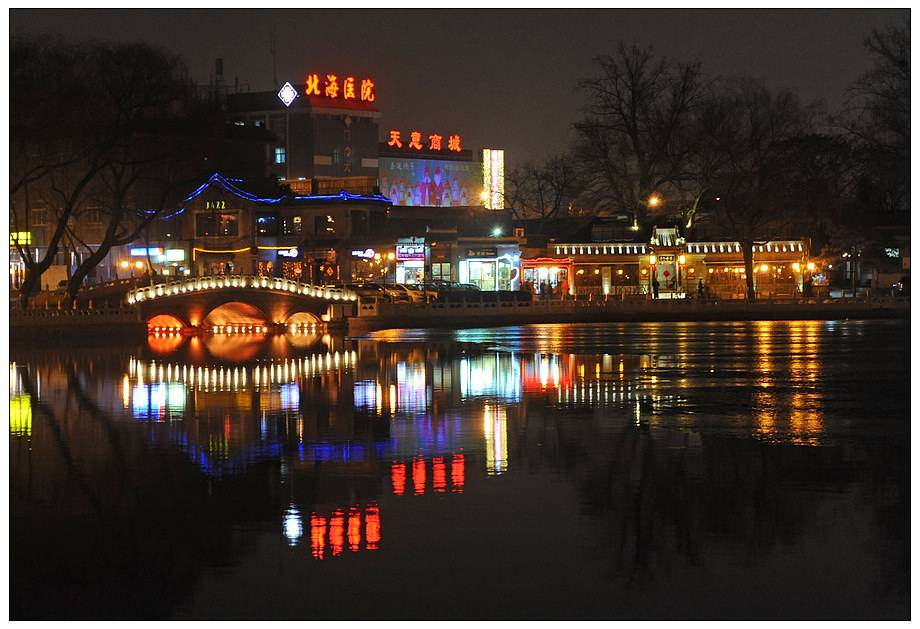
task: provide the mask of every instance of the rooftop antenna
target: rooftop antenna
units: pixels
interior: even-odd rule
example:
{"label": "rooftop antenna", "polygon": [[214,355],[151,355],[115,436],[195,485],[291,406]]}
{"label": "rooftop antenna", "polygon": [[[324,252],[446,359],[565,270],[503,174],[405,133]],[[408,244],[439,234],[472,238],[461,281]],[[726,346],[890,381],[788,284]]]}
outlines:
{"label": "rooftop antenna", "polygon": [[273,88],[277,88],[278,84],[276,58],[276,49],[275,26],[273,23],[270,32],[270,54],[272,58],[273,82]]}

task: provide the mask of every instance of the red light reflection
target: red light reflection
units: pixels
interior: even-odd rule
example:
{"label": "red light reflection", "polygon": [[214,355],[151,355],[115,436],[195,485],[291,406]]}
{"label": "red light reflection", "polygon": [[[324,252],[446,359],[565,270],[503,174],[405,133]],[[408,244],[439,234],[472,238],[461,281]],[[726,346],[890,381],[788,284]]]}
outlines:
{"label": "red light reflection", "polygon": [[311,539],[312,553],[313,557],[321,560],[324,558],[326,519],[315,514],[311,515]]}
{"label": "red light reflection", "polygon": [[463,493],[465,478],[465,462],[463,454],[455,454],[452,456],[451,469],[451,473],[452,491],[455,493]]}
{"label": "red light reflection", "polygon": [[349,545],[349,549],[353,552],[357,552],[359,550],[361,539],[361,517],[360,513],[357,509],[352,508],[349,513],[347,531],[347,536]]}
{"label": "red light reflection", "polygon": [[369,550],[377,550],[381,537],[381,531],[379,508],[375,506],[368,506],[365,511],[365,530],[366,548]]}
{"label": "red light reflection", "polygon": [[412,477],[415,491],[415,495],[420,495],[424,493],[426,481],[426,467],[424,458],[419,457],[414,460],[412,466]]}
{"label": "red light reflection", "polygon": [[333,556],[343,553],[345,538],[345,524],[344,515],[341,510],[337,510],[330,520],[329,532],[330,544]]}
{"label": "red light reflection", "polygon": [[406,480],[406,468],[405,464],[399,463],[393,463],[391,467],[391,476],[393,487],[393,494],[400,496],[404,495]]}
{"label": "red light reflection", "polygon": [[436,493],[444,493],[446,490],[447,481],[446,480],[446,467],[443,457],[435,457],[433,460],[433,488]]}

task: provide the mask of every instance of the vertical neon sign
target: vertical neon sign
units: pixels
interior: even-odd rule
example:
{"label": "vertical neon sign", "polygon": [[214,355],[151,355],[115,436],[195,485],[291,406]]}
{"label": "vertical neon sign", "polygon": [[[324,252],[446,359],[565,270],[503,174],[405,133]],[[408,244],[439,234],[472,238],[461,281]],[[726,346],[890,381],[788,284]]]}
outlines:
{"label": "vertical neon sign", "polygon": [[504,151],[496,149],[483,149],[483,156],[482,160],[484,201],[485,208],[496,210],[504,208]]}

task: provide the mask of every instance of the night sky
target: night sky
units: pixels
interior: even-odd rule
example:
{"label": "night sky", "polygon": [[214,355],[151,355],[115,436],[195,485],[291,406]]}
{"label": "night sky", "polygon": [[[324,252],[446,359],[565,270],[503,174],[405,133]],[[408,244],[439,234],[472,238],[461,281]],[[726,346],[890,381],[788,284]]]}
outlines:
{"label": "night sky", "polygon": [[[617,40],[654,45],[658,53],[684,59],[699,57],[708,73],[727,75],[746,73],[765,78],[771,85],[791,87],[805,99],[823,98],[831,109],[842,104],[846,87],[870,65],[861,43],[872,28],[910,19],[908,10],[732,10],[592,10],[550,11],[500,10],[436,11],[360,10],[342,11],[122,10],[10,10],[10,34],[57,35],[70,39],[145,40],[182,56],[196,80],[206,85],[214,71],[214,58],[223,57],[225,79],[255,91],[276,89],[288,79],[300,90],[307,72],[329,72],[374,78],[381,112],[381,137],[389,128],[462,135],[465,148],[503,147],[511,165],[564,149],[584,101],[575,88],[579,79],[591,75],[593,56],[613,51]],[[278,86],[273,86],[269,39],[273,25],[276,33]]]}

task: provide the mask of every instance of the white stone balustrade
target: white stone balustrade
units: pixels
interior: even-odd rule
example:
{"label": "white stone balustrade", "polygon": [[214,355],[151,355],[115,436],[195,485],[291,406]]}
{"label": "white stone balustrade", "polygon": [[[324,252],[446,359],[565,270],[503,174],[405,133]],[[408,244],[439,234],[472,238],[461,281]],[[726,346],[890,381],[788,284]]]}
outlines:
{"label": "white stone balustrade", "polygon": [[229,276],[220,275],[182,278],[174,281],[138,288],[127,293],[127,303],[134,305],[145,301],[193,293],[237,288],[263,290],[274,292],[285,292],[330,301],[357,301],[357,294],[349,290],[307,284],[284,278],[273,278],[261,276],[235,275]]}

